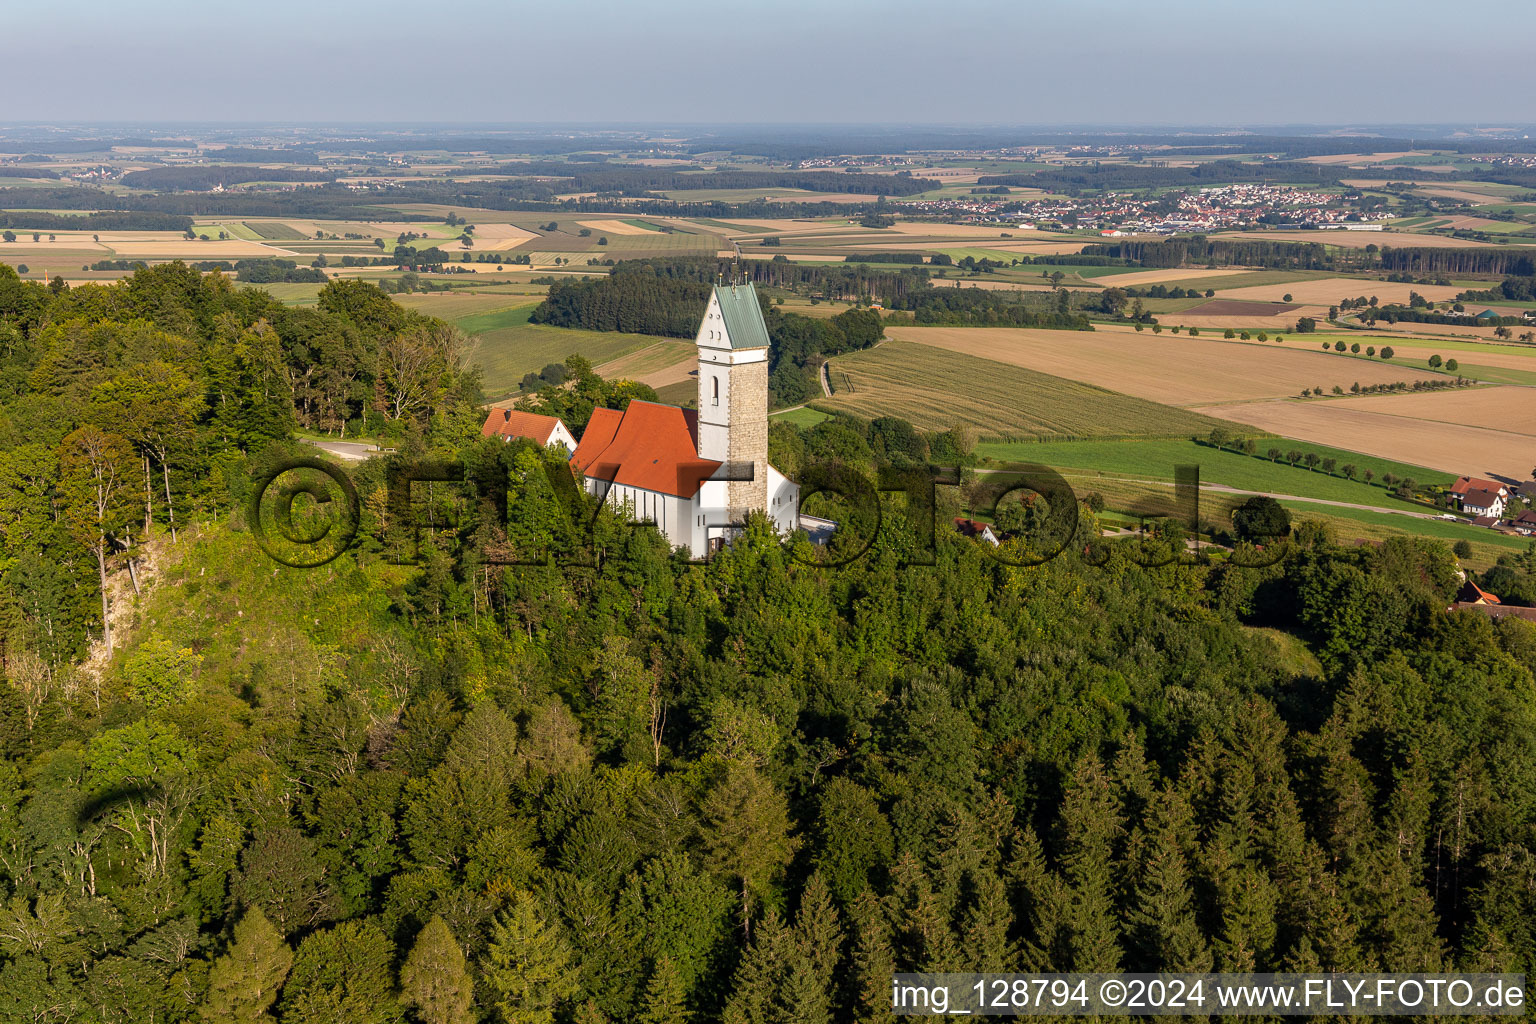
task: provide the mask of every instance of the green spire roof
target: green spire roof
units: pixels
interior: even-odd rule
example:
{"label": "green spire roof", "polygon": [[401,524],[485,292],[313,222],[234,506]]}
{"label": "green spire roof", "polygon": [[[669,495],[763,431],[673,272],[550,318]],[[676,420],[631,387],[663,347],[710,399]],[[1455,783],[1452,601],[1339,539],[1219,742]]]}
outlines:
{"label": "green spire roof", "polygon": [[715,285],[714,296],[718,301],[732,349],[768,348],[770,341],[754,286],[749,283],[741,285]]}

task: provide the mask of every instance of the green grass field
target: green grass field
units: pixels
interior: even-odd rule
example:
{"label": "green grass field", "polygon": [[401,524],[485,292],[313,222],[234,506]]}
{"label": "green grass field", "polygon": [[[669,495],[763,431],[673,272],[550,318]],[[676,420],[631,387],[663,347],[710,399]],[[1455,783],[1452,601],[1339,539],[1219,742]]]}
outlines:
{"label": "green grass field", "polygon": [[801,407],[770,414],[770,419],[789,423],[801,429],[808,429],[829,418],[828,414],[809,407]]}
{"label": "green grass field", "polygon": [[[1078,470],[1139,479],[1171,480],[1176,465],[1199,465],[1202,481],[1259,492],[1285,494],[1380,507],[1411,507],[1391,497],[1384,487],[1291,465],[1283,459],[1279,463],[1180,439],[1151,439],[1143,440],[998,443],[985,441],[977,445],[976,454],[990,460],[1035,462],[1056,468]],[[1272,447],[1316,453],[1322,458],[1336,458],[1340,467],[1349,464],[1372,471],[1378,480],[1388,473],[1427,484],[1448,483],[1454,478],[1439,471],[1284,438],[1256,439],[1260,454]]]}
{"label": "green grass field", "polygon": [[[526,313],[523,324],[492,328],[472,336],[469,358],[483,373],[482,388],[488,398],[497,399],[517,391],[522,377],[551,363],[563,362],[570,354],[582,355],[595,366],[658,343],[676,341],[652,336],[568,329],[526,323]],[[696,384],[689,382],[686,386],[696,389]]]}
{"label": "green grass field", "polygon": [[1296,516],[1327,521],[1333,528],[1336,536],[1382,539],[1393,534],[1403,534],[1428,537],[1452,543],[1464,539],[1473,545],[1475,553],[1469,564],[1485,566],[1491,564],[1499,553],[1524,550],[1530,543],[1529,538],[1507,536],[1482,528],[1447,521],[1429,520],[1301,502],[1281,501]]}
{"label": "green grass field", "polygon": [[308,237],[285,222],[277,221],[257,221],[243,221],[244,226],[257,237],[263,240],[274,241],[295,241],[304,239]]}
{"label": "green grass field", "polygon": [[945,430],[961,422],[976,429],[982,436],[998,439],[1042,437],[1184,436],[1207,433],[1220,422],[1186,411],[1026,369],[909,342],[887,341],[875,348],[832,359],[829,369],[835,395],[812,401],[813,408],[848,411],[869,418],[894,414],[925,430]]}
{"label": "green grass field", "polygon": [[[1500,552],[1523,549],[1527,541],[1463,524],[1333,505],[1323,502],[1347,502],[1377,509],[1416,508],[1389,495],[1385,488],[1291,465],[1215,449],[1189,440],[1151,440],[997,443],[983,442],[976,447],[978,456],[1004,462],[1031,462],[1057,469],[1080,496],[1094,490],[1104,496],[1113,510],[1172,509],[1171,482],[1175,465],[1199,465],[1202,485],[1216,484],[1258,493],[1283,494],[1318,500],[1280,500],[1296,517],[1326,522],[1338,538],[1379,540],[1396,535],[1424,536],[1451,542],[1468,539],[1475,551],[1466,563],[1481,567],[1490,566]],[[1430,483],[1449,483],[1451,476],[1434,470],[1282,438],[1258,441],[1261,453],[1270,447],[1308,451],[1373,470],[1379,479],[1386,472]],[[1201,513],[1206,520],[1221,520],[1244,498],[1239,494],[1202,488]]]}

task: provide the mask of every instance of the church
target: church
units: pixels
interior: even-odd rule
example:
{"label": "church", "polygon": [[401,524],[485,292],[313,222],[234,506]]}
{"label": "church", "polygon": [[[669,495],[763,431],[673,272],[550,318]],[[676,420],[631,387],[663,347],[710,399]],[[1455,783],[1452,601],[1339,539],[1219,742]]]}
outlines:
{"label": "church", "polygon": [[[696,410],[633,400],[624,410],[596,409],[571,457],[571,465],[583,474],[587,490],[615,507],[627,507],[635,520],[652,522],[671,543],[699,559],[721,549],[739,529],[749,511],[763,512],[781,534],[798,527],[799,487],[768,463],[768,334],[754,288],[749,284],[715,286],[695,340],[698,353],[698,401]],[[530,424],[493,408],[482,431],[483,435],[560,437],[565,425]]]}

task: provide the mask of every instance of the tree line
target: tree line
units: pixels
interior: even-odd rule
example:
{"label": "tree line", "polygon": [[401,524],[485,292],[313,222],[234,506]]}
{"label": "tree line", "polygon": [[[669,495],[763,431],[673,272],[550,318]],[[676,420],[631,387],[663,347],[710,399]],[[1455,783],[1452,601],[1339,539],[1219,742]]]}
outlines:
{"label": "tree line", "polygon": [[206,191],[248,182],[265,181],[292,182],[333,182],[337,176],[335,171],[317,171],[286,167],[273,168],[250,165],[205,165],[201,166],[167,166],[128,172],[121,179],[123,185],[132,188],[166,191]]}

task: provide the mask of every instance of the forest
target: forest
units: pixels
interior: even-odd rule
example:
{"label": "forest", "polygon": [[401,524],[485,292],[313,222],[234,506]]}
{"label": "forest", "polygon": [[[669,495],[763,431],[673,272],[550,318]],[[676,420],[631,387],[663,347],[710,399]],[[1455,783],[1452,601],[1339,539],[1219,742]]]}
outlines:
{"label": "forest", "polygon": [[[530,322],[590,330],[627,332],[693,339],[709,300],[711,288],[709,272],[718,266],[713,259],[621,261],[607,277],[552,282],[546,297],[530,314]],[[829,356],[873,346],[884,334],[878,312],[852,308],[827,319],[788,313],[769,304],[763,311],[770,338],[770,400],[775,407],[797,404],[820,392],[815,376],[822,361]],[[859,280],[844,273],[824,275],[827,282]]]}
{"label": "forest", "polygon": [[[1143,543],[1070,547],[1040,565],[1029,533],[995,550],[942,528],[931,537],[902,495],[889,494],[824,549],[775,537],[761,520],[706,566],[676,558],[654,530],[593,507],[550,453],[480,437],[479,391],[452,331],[359,282],[329,282],[315,308],[286,309],[262,292],[170,263],[108,285],[51,290],[0,272],[0,1021],[494,1024],[887,1021],[892,970],[1532,970],[1536,948],[1536,625],[1444,609],[1458,585],[1452,553],[1428,539],[1342,547],[1306,521],[1270,549],[1267,568],[1182,561],[1172,525]],[[352,547],[320,568],[293,569],[262,554],[255,532],[281,526],[249,511],[252,482],[300,455],[296,427],[392,437],[397,453],[347,469],[362,516]],[[776,463],[795,473],[835,459],[861,472],[923,454],[970,458],[963,431],[919,440],[889,422],[860,429],[841,419],[770,431]],[[406,517],[388,496],[388,475],[420,459],[454,460],[465,484],[418,483]],[[575,363],[564,402],[620,403],[639,396]],[[329,511],[294,483],[294,544]],[[1086,504],[1060,510],[1091,538],[1097,514]],[[939,487],[938,523],[960,513],[956,489]]]}
{"label": "forest", "polygon": [[169,166],[128,172],[122,176],[122,184],[131,188],[166,191],[178,190],[203,191],[249,182],[262,181],[307,182],[329,182],[335,179],[335,173],[284,167],[276,168],[251,165],[215,165],[211,166]]}

